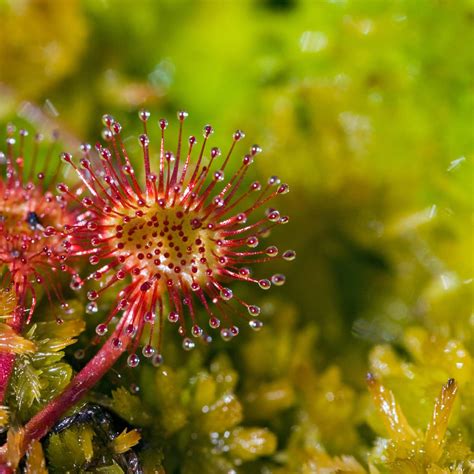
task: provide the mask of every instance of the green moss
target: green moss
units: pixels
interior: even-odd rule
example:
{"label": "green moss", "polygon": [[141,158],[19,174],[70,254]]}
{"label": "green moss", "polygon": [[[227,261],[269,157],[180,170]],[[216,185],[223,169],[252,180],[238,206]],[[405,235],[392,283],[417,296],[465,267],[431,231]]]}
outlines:
{"label": "green moss", "polygon": [[151,423],[151,419],[147,412],[143,410],[142,403],[139,397],[133,395],[123,387],[120,387],[112,391],[112,399],[109,406],[114,412],[128,422],[129,424],[137,426],[145,426]]}
{"label": "green moss", "polygon": [[60,434],[54,434],[50,437],[47,450],[48,457],[53,467],[56,466],[55,472],[64,472],[68,471],[75,472],[82,472],[84,468],[92,459],[94,455],[94,444],[93,440],[94,436],[93,430],[87,426],[80,426],[71,428]]}
{"label": "green moss", "polygon": [[84,320],[77,318],[76,313],[83,309],[71,301],[71,307],[77,306],[75,312],[64,316],[63,324],[59,324],[55,321],[40,321],[29,327],[25,337],[35,343],[35,350],[29,353],[18,355],[16,359],[14,372],[11,379],[8,396],[9,406],[19,420],[26,421],[66,386],[73,374],[73,370],[69,364],[63,361],[64,355],[64,349],[76,342],[76,338],[85,328]]}

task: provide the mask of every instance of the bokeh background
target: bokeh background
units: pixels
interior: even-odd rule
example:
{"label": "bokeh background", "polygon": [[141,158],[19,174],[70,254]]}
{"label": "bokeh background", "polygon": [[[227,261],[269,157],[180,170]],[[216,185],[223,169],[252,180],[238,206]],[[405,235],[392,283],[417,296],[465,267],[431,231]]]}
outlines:
{"label": "bokeh background", "polygon": [[[62,147],[74,149],[82,141],[94,142],[101,136],[101,116],[107,112],[119,118],[131,138],[142,131],[136,112],[146,106],[155,119],[164,116],[173,124],[177,110],[187,109],[186,132],[197,134],[207,122],[217,129],[212,141],[224,148],[236,127],[245,130],[248,146],[257,141],[263,148],[254,169],[260,179],[276,174],[289,184],[292,192],[278,203],[280,210],[291,217],[291,223],[273,234],[272,240],[283,248],[295,248],[299,257],[293,262],[273,266],[287,275],[287,285],[268,294],[242,287],[241,291],[264,305],[266,329],[257,335],[244,332],[237,340],[187,357],[168,347],[170,368],[177,373],[176,405],[148,387],[156,369],[147,366],[110,383],[135,384],[135,396],[148,405],[156,429],[145,425],[143,438],[162,456],[155,462],[173,472],[317,472],[322,462],[335,463],[333,455],[353,454],[362,466],[388,462],[373,445],[378,435],[389,439],[365,391],[365,373],[373,371],[395,392],[410,422],[418,429],[426,429],[440,386],[453,376],[464,388],[451,426],[466,446],[472,436],[472,355],[474,322],[472,314],[473,240],[473,137],[474,5],[473,1],[333,0],[151,1],[113,0],[0,0],[0,123],[16,122],[47,134],[59,129]],[[236,376],[232,390],[244,413],[235,423],[220,429],[213,425],[194,443],[186,439],[198,417],[189,406],[199,377],[213,380],[224,366]],[[255,426],[262,427],[265,450],[247,458],[235,432]],[[232,450],[216,450],[217,440],[225,447],[230,435],[234,442]],[[458,451],[448,460],[469,458],[468,451]],[[183,410],[182,423],[169,414]],[[102,396],[110,394],[110,385],[104,385]]]}

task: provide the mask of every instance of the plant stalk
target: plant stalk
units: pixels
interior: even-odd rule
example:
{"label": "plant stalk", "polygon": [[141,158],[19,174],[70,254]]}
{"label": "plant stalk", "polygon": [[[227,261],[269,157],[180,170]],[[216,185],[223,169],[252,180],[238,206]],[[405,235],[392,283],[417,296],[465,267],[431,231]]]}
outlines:
{"label": "plant stalk", "polygon": [[[15,359],[15,354],[11,352],[0,352],[0,405],[2,405],[4,401],[6,394],[10,378],[13,371]],[[10,320],[7,324],[18,334],[20,334],[22,327],[22,318],[20,309],[17,307],[13,313],[13,315]]]}
{"label": "plant stalk", "polygon": [[15,359],[15,354],[12,353],[0,352],[0,405],[3,404],[5,397],[10,377],[12,373]]}

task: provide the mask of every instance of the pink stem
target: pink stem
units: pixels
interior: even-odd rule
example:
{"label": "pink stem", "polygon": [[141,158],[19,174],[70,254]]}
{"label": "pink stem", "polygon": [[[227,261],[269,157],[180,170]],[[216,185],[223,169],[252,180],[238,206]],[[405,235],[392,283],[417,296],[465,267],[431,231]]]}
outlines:
{"label": "pink stem", "polygon": [[[13,371],[15,359],[15,354],[6,352],[0,352],[0,405],[3,404],[6,393],[8,386],[9,380]],[[14,312],[10,322],[8,323],[11,328],[17,333],[21,333],[22,323],[22,308],[17,307]]]}
{"label": "pink stem", "polygon": [[3,404],[7,389],[9,380],[13,369],[15,358],[15,354],[2,352],[0,354],[0,404]]}

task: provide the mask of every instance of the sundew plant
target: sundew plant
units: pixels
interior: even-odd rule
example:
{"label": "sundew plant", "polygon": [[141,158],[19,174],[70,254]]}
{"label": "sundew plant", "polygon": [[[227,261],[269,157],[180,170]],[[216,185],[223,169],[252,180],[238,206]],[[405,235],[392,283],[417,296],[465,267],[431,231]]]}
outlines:
{"label": "sundew plant", "polygon": [[0,473],[320,474],[353,473],[474,473],[473,290],[473,97],[472,90],[474,5],[470,2],[417,1],[207,0],[68,0],[0,0]]}

